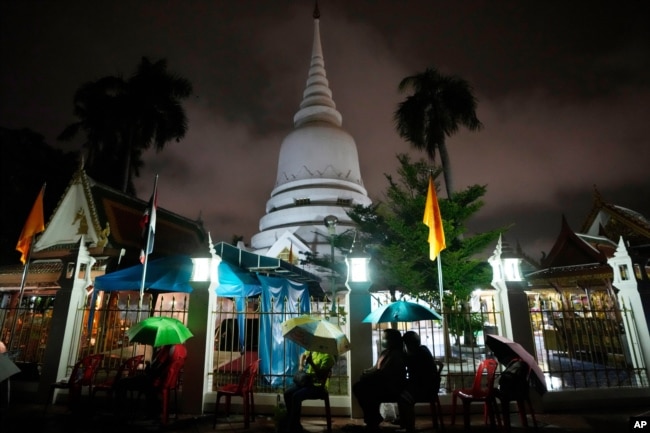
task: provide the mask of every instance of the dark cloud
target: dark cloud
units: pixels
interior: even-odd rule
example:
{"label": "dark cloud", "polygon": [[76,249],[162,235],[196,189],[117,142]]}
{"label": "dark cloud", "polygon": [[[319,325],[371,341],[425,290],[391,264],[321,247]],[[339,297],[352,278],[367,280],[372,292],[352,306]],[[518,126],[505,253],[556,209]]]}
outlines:
{"label": "dark cloud", "polygon": [[[462,132],[448,141],[458,189],[471,184],[487,184],[486,206],[470,227],[475,230],[514,225],[507,235],[538,259],[539,251],[549,251],[564,213],[577,231],[590,208],[594,183],[606,200],[649,214],[647,173],[650,100],[650,34],[648,2],[532,2],[352,1],[321,1],[321,33],[328,79],[346,128],[356,140],[364,182],[372,199],[381,199],[386,186],[384,174],[395,172],[395,153],[408,151],[420,158],[395,134],[392,115],[401,98],[396,87],[402,77],[433,66],[471,81],[479,100],[479,116],[486,128],[478,133]],[[234,233],[249,239],[256,232],[275,180],[280,143],[289,132],[305,86],[313,34],[312,1],[292,1],[180,2],[120,1],[98,4],[80,1],[0,3],[0,121],[5,128],[30,128],[43,134],[49,143],[69,147],[79,145],[55,143],[57,134],[72,121],[72,96],[81,83],[110,74],[131,75],[141,56],[168,59],[169,69],[191,80],[195,95],[186,103],[191,129],[183,142],[169,144],[164,152],[146,154],[146,166],[136,186],[142,197],[149,197],[154,173],[160,173],[160,204],[191,218],[201,216],[215,240],[229,240]]]}

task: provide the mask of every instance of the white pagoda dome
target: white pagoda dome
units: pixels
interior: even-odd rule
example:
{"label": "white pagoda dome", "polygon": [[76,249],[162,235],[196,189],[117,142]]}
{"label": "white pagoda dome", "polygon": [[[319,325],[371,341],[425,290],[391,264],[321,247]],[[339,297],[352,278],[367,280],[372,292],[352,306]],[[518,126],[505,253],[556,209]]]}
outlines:
{"label": "white pagoda dome", "polygon": [[283,140],[279,156],[276,182],[266,206],[266,213],[260,220],[260,232],[251,238],[251,247],[261,254],[274,255],[287,248],[277,245],[278,241],[287,242],[287,232],[312,252],[325,256],[330,254],[330,233],[324,223],[325,216],[334,215],[338,220],[335,230],[338,235],[355,226],[346,212],[358,205],[368,206],[372,203],[362,182],[356,145],[352,136],[342,128],[342,117],[333,99],[325,69],[320,37],[318,6],[314,12],[314,36],[310,68],[300,108],[294,116],[294,129]]}

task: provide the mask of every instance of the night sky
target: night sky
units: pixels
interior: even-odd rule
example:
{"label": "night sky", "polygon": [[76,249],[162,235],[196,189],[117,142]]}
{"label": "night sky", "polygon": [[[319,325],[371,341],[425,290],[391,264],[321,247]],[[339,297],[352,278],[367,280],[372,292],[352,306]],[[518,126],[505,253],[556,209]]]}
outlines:
{"label": "night sky", "polygon": [[[650,217],[650,118],[650,2],[640,1],[543,1],[408,1],[320,0],[321,34],[328,80],[345,128],[356,139],[364,182],[372,200],[382,200],[387,184],[383,173],[395,173],[397,153],[409,151],[415,158],[424,157],[397,136],[391,116],[404,95],[397,94],[400,79],[432,66],[470,81],[479,100],[478,115],[485,128],[476,134],[464,131],[448,140],[457,189],[472,184],[487,184],[486,206],[471,223],[470,230],[477,231],[515,224],[505,236],[536,260],[551,248],[564,214],[573,228],[579,230],[591,206],[594,184],[607,201],[634,209]],[[78,150],[80,141],[60,144],[55,137],[74,120],[72,98],[80,84],[108,75],[130,76],[143,56],[168,59],[168,69],[191,80],[195,94],[185,104],[190,123],[188,136],[180,143],[170,143],[164,152],[147,154],[144,175],[136,181],[139,197],[149,199],[155,173],[159,174],[159,205],[193,219],[200,215],[215,241],[229,241],[233,234],[244,235],[246,243],[257,230],[276,177],[277,159],[282,139],[292,130],[292,118],[300,103],[310,61],[313,31],[312,0],[46,2],[1,0],[0,5],[0,127],[29,128],[44,135],[49,145]]]}

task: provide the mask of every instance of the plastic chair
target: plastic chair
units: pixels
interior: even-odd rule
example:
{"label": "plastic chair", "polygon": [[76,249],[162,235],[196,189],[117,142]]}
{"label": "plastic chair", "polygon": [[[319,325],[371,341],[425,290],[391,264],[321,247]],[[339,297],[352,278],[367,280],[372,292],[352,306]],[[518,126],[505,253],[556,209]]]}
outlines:
{"label": "plastic chair", "polygon": [[119,367],[114,377],[110,378],[105,381],[95,385],[94,386],[91,394],[93,398],[97,392],[106,392],[108,397],[112,398],[118,380],[124,377],[131,377],[137,374],[139,366],[143,364],[144,360],[144,355],[138,355],[125,360]]}
{"label": "plastic chair", "polygon": [[[538,427],[533,406],[530,398],[529,379],[531,372],[531,367],[524,363],[528,368],[527,372],[521,383],[522,387],[520,391],[515,393],[507,393],[500,389],[495,389],[495,398],[500,401],[503,420],[503,429],[506,433],[511,431],[510,412],[510,402],[514,401],[517,405],[517,410],[519,414],[522,426],[528,427],[528,423],[526,409],[526,403],[530,409],[531,415],[535,431]],[[501,427],[501,418],[497,411],[498,422]]]}
{"label": "plastic chair", "polygon": [[68,380],[62,380],[51,384],[49,393],[45,408],[46,409],[53,399],[55,390],[58,389],[67,389],[69,394],[68,399],[68,404],[72,405],[78,402],[81,396],[82,389],[85,385],[89,387],[89,395],[92,395],[93,381],[100,363],[104,359],[104,354],[88,355],[75,364]]}
{"label": "plastic chair", "polygon": [[259,364],[259,359],[249,365],[242,374],[238,383],[227,384],[218,388],[217,391],[213,428],[216,428],[219,409],[219,405],[221,397],[225,397],[226,403],[226,416],[230,413],[231,398],[235,396],[242,397],[243,401],[244,415],[244,425],[247,429],[250,425],[250,420],[255,420],[255,413],[253,389],[258,372]]}
{"label": "plastic chair", "polygon": [[443,415],[442,409],[439,397],[439,392],[442,378],[441,374],[444,367],[444,363],[440,361],[435,361],[437,372],[436,383],[433,385],[435,392],[429,402],[430,406],[430,414],[432,418],[432,424],[434,429],[440,428],[441,431],[444,430]]}
{"label": "plastic chair", "polygon": [[[487,425],[488,416],[492,425],[495,425],[494,416],[495,399],[494,388],[495,375],[498,363],[495,359],[486,359],[479,364],[474,379],[472,388],[462,388],[454,390],[452,394],[452,413],[451,424],[455,425],[455,420],[457,404],[457,400],[460,398],[463,404],[464,422],[465,429],[469,429],[470,423],[470,405],[474,402],[482,402],[484,405],[484,420]],[[485,372],[486,385],[483,387],[483,378]]]}
{"label": "plastic chair", "polygon": [[155,384],[156,389],[161,395],[162,402],[161,423],[162,425],[166,425],[168,421],[169,397],[170,392],[173,391],[174,395],[175,413],[178,414],[178,399],[177,392],[180,385],[180,377],[185,361],[187,354],[186,346],[180,345],[175,345],[171,357],[171,361],[163,378],[159,384]]}
{"label": "plastic chair", "polygon": [[332,421],[330,401],[329,396],[329,392],[327,388],[327,382],[331,377],[332,373],[332,369],[330,368],[326,376],[326,378],[318,388],[318,395],[311,398],[304,400],[322,400],[324,401],[326,421],[327,425],[327,433],[332,433]]}

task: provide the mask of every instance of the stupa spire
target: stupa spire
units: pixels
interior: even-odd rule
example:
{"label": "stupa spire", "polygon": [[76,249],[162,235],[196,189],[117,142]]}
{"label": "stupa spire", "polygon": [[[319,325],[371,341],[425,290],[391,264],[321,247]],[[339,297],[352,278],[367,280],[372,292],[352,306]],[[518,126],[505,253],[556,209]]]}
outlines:
{"label": "stupa spire", "polygon": [[313,14],[314,22],[314,34],[310,67],[305,89],[303,93],[303,98],[298,111],[294,116],[294,126],[298,127],[306,123],[318,121],[330,123],[340,127],[342,124],[342,116],[336,109],[336,104],[332,98],[332,94],[326,74],[322,49],[319,26],[320,12],[316,1]]}

